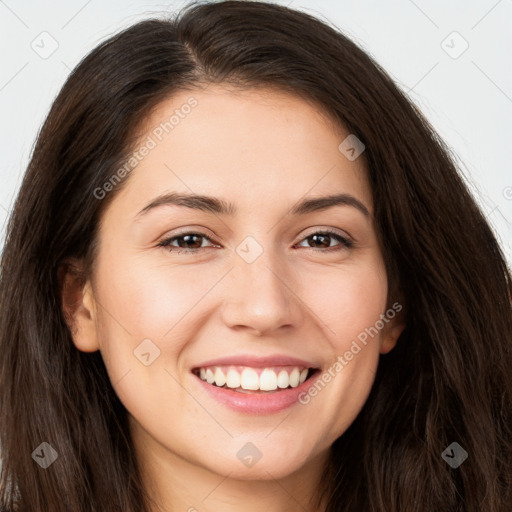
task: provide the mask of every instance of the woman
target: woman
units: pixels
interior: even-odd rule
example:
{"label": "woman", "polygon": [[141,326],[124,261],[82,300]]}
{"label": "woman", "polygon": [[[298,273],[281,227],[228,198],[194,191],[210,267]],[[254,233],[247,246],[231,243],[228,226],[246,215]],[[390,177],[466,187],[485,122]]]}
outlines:
{"label": "woman", "polygon": [[74,70],[55,101],[40,134],[10,221],[2,262],[0,407],[2,460],[0,503],[6,510],[33,511],[256,511],[467,511],[505,512],[512,504],[511,276],[495,237],[463,183],[445,145],[385,72],[348,38],[309,15],[273,4],[230,1],[189,6],[173,21],[142,21],[101,44]]}

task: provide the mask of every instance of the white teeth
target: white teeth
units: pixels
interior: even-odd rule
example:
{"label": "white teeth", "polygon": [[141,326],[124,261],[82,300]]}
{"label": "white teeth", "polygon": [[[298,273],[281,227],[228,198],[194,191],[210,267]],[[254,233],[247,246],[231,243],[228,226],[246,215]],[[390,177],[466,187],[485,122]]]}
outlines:
{"label": "white teeth", "polygon": [[264,369],[261,374],[260,377],[259,389],[263,391],[271,391],[277,389],[277,377],[274,371],[269,369]]}
{"label": "white teeth", "polygon": [[278,387],[283,389],[288,387],[289,385],[289,376],[286,370],[281,370],[277,378],[277,383]]}
{"label": "white teeth", "polygon": [[232,368],[215,366],[208,368],[200,368],[198,374],[201,379],[209,383],[221,387],[225,387],[239,390],[258,391],[273,391],[290,387],[294,388],[300,385],[306,380],[308,373],[308,368],[295,367],[291,367],[287,370],[282,368],[277,370],[273,368],[262,368],[259,375],[255,368],[247,367]]}
{"label": "white teeth", "polygon": [[259,390],[259,378],[257,372],[251,368],[246,368],[242,371],[241,378],[241,385],[242,389],[251,390]]}
{"label": "white teeth", "polygon": [[226,381],[226,383],[227,387],[232,388],[236,388],[240,387],[241,381],[240,373],[233,369],[230,369],[227,374]]}
{"label": "white teeth", "polygon": [[215,380],[213,371],[212,370],[208,368],[206,371],[206,381],[210,384],[212,384],[214,381]]}
{"label": "white teeth", "polygon": [[294,368],[291,373],[289,378],[290,386],[294,388],[298,386],[299,384],[299,382],[300,372],[298,368]]}
{"label": "white teeth", "polygon": [[221,387],[226,383],[226,379],[224,374],[222,370],[220,370],[222,369],[217,367],[215,371],[215,384],[220,387]]}

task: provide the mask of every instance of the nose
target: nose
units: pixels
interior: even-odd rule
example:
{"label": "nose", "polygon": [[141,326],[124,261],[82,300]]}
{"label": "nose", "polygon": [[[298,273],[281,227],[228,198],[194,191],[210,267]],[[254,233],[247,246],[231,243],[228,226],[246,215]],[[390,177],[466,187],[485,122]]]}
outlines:
{"label": "nose", "polygon": [[235,269],[227,275],[228,287],[223,306],[222,313],[223,321],[228,327],[239,330],[245,330],[256,336],[264,336],[286,328],[297,327],[302,317],[301,306],[301,301],[294,288],[293,278],[282,262],[279,265],[275,258],[271,260],[264,252],[255,262],[248,263],[236,255]]}

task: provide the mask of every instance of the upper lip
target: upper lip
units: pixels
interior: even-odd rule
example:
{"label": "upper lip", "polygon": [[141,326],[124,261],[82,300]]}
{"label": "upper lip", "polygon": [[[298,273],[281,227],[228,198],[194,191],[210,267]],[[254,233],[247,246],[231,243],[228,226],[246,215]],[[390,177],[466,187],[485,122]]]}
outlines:
{"label": "upper lip", "polygon": [[257,368],[261,368],[277,366],[294,366],[308,368],[318,368],[318,365],[313,362],[285,355],[277,354],[270,356],[242,355],[235,355],[227,357],[223,357],[203,362],[194,366],[194,369],[215,366],[244,366]]}

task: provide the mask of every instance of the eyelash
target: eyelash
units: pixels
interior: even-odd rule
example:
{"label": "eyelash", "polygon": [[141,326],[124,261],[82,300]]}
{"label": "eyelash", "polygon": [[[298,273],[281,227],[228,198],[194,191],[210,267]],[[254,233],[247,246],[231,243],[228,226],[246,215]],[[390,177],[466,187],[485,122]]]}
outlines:
{"label": "eyelash", "polygon": [[[317,231],[310,234],[301,240],[301,242],[315,235],[327,235],[335,239],[341,243],[337,246],[331,247],[324,249],[310,247],[309,249],[316,251],[320,250],[324,252],[336,252],[345,249],[349,249],[354,246],[354,242],[332,230],[325,229],[323,230]],[[171,252],[179,253],[192,253],[202,249],[206,249],[208,247],[192,248],[183,248],[171,246],[171,243],[176,240],[183,238],[186,236],[198,236],[206,239],[213,244],[214,242],[206,234],[199,232],[185,232],[162,241],[158,245],[158,247],[162,247]]]}

